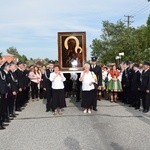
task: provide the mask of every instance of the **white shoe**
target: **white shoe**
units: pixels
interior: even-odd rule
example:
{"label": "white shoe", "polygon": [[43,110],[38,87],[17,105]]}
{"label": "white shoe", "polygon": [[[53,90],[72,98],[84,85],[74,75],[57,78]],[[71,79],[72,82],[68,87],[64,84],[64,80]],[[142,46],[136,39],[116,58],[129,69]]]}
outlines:
{"label": "white shoe", "polygon": [[87,113],[87,109],[86,109],[82,112]]}
{"label": "white shoe", "polygon": [[91,110],[89,109],[88,108],[88,113],[91,114]]}

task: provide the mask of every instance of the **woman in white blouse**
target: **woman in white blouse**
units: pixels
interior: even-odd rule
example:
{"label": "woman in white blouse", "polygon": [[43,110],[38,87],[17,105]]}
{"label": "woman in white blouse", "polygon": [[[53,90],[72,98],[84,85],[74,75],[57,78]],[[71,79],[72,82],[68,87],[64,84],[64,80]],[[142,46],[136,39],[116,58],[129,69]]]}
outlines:
{"label": "woman in white blouse", "polygon": [[59,65],[55,65],[54,68],[54,72],[50,74],[50,80],[52,83],[52,107],[54,110],[54,114],[55,116],[58,112],[58,114],[62,114],[62,110],[61,109],[65,107],[66,107],[65,96],[64,86],[64,82],[66,79],[63,74],[60,70],[60,69]]}
{"label": "woman in white blouse", "polygon": [[84,109],[85,107],[84,113],[88,113],[91,114],[92,105],[93,101],[93,99],[95,96],[94,88],[95,88],[94,84],[96,83],[95,77],[97,76],[94,74],[95,73],[90,71],[90,66],[89,64],[85,64],[84,66],[84,70],[85,71],[81,72],[80,79],[79,79],[82,83],[82,104],[81,104]]}

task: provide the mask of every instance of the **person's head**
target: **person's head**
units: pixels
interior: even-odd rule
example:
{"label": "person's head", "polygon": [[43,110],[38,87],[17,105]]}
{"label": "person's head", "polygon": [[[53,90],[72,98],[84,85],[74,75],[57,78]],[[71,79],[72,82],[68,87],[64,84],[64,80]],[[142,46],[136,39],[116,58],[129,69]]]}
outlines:
{"label": "person's head", "polygon": [[46,66],[44,64],[42,67],[43,70],[46,70]]}
{"label": "person's head", "polygon": [[139,65],[138,64],[134,64],[133,66],[133,70],[136,71],[139,69]]}
{"label": "person's head", "polygon": [[132,69],[134,64],[132,61],[129,61],[129,68]]}
{"label": "person's head", "polygon": [[97,57],[91,57],[91,64],[94,65],[97,63]]}
{"label": "person's head", "polygon": [[139,67],[141,69],[143,69],[143,64],[140,64]]}
{"label": "person's head", "polygon": [[30,66],[29,70],[31,71],[29,72],[34,72],[34,69],[35,71],[33,64],[32,66]]}
{"label": "person's head", "polygon": [[10,61],[10,69],[11,71],[15,71],[17,67],[16,68],[16,64],[12,61],[11,63]]}
{"label": "person's head", "polygon": [[59,65],[55,65],[54,68],[54,72],[57,73],[60,71],[60,66]]}
{"label": "person's head", "polygon": [[54,62],[55,61],[51,60],[49,62],[49,69],[53,69],[54,67]]}
{"label": "person's head", "polygon": [[129,67],[129,61],[125,61],[123,64],[123,68],[125,69]]}
{"label": "person's head", "polygon": [[10,69],[10,64],[7,62],[5,62],[2,66],[3,69],[7,71],[11,70]]}
{"label": "person's head", "polygon": [[103,66],[103,71],[107,71],[108,70],[107,66]]}
{"label": "person's head", "polygon": [[113,65],[112,66],[112,70],[115,71],[117,70],[117,68],[115,64]]}
{"label": "person's head", "polygon": [[90,70],[90,66],[87,62],[85,65],[84,63],[83,69],[84,67],[84,71],[88,72]]}
{"label": "person's head", "polygon": [[22,63],[21,61],[17,63],[17,66],[21,69],[25,68],[24,67],[23,61]]}
{"label": "person's head", "polygon": [[150,63],[148,62],[144,62],[144,63],[143,67],[145,71],[146,70],[150,68]]}
{"label": "person's head", "polygon": [[39,71],[39,68],[36,66],[35,65],[34,69],[36,72]]}
{"label": "person's head", "polygon": [[0,64],[1,66],[4,62],[4,57],[3,59],[1,52],[0,55]]}

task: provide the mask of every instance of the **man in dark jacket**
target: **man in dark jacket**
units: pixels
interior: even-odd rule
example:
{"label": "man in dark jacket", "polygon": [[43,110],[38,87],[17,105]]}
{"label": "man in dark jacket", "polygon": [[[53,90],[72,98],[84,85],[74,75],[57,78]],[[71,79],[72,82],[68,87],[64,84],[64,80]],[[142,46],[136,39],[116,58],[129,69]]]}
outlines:
{"label": "man in dark jacket", "polygon": [[24,96],[23,98],[23,92],[25,83],[23,82],[25,82],[24,79],[25,79],[23,70],[24,66],[23,62],[18,62],[17,64],[17,68],[18,67],[16,71],[15,71],[17,76],[18,82],[18,92],[16,100],[16,111],[21,111],[21,106],[22,108],[23,104],[24,98],[23,100]]}
{"label": "man in dark jacket", "polygon": [[4,110],[4,102],[7,96],[7,90],[6,77],[4,72],[2,68],[1,67],[3,63],[3,59],[1,55],[0,56],[0,130],[6,129],[5,128],[3,124],[3,120]]}
{"label": "man in dark jacket", "polygon": [[18,91],[18,81],[17,77],[16,72],[15,72],[17,68],[16,69],[16,64],[14,62],[10,62],[10,73],[9,71],[10,77],[11,91],[12,96],[11,97],[9,104],[9,109],[10,117],[16,117],[15,112],[15,107],[16,99]]}
{"label": "man in dark jacket", "polygon": [[53,71],[54,63],[51,59],[49,62],[49,67],[50,68],[46,69],[44,76],[45,74],[45,76],[43,80],[43,85],[44,89],[46,92],[47,103],[46,104],[46,112],[49,112],[52,107],[51,105],[52,99],[52,86],[51,88],[52,84],[49,78],[50,78],[50,75],[54,70]]}
{"label": "man in dark jacket", "polygon": [[150,101],[150,63],[148,62],[144,62],[144,69],[142,73],[142,76],[141,81],[142,79],[141,86],[141,95],[143,107],[143,112],[146,113],[149,111]]}
{"label": "man in dark jacket", "polygon": [[127,61],[125,62],[124,62],[123,66],[124,64],[124,70],[122,76],[122,81],[123,95],[123,103],[127,104],[128,102],[129,104],[129,98],[130,90],[130,86],[129,71],[129,62]]}
{"label": "man in dark jacket", "polygon": [[[91,60],[90,71],[93,71],[97,77],[97,81],[98,79],[97,83],[97,87],[102,86],[102,70],[100,66],[96,64],[97,62],[97,57],[92,57]],[[96,111],[97,111],[97,96],[98,92],[96,87],[95,90],[95,98],[93,100],[93,110]]]}
{"label": "man in dark jacket", "polygon": [[140,107],[140,84],[141,84],[140,80],[141,74],[139,70],[139,65],[138,64],[134,64],[133,68],[134,72],[132,77],[131,88],[131,104],[134,108],[135,106],[135,109],[139,109]]}

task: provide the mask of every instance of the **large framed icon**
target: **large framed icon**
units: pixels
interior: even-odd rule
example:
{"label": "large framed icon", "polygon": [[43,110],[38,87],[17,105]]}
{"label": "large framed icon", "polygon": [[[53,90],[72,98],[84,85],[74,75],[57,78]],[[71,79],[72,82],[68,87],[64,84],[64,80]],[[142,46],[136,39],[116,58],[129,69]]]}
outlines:
{"label": "large framed icon", "polygon": [[86,33],[84,32],[58,32],[58,60],[62,71],[78,71],[82,70],[83,66],[86,61]]}

